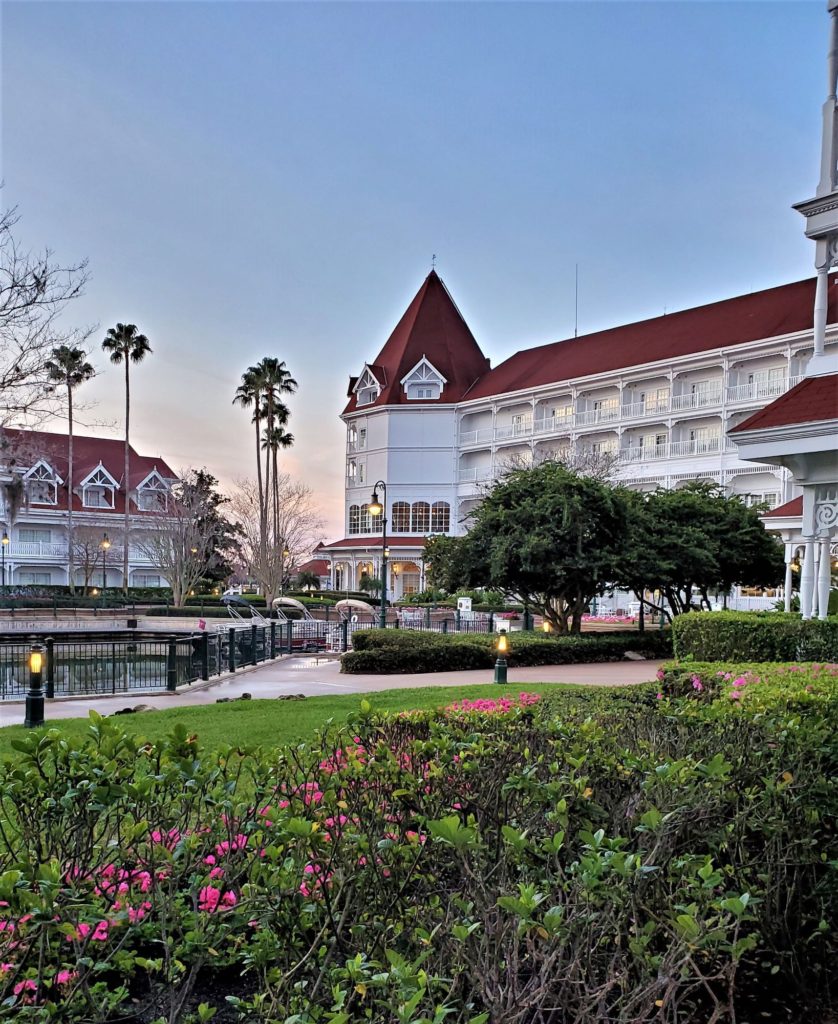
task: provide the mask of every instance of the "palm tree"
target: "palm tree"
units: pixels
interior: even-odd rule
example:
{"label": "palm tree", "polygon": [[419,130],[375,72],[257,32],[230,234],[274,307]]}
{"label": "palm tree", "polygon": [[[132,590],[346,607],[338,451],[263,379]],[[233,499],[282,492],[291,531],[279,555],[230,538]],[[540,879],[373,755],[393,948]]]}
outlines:
{"label": "palm tree", "polygon": [[314,572],[307,570],[302,570],[297,574],[296,585],[301,590],[320,590],[320,579]]}
{"label": "palm tree", "polygon": [[128,584],[128,560],[130,523],[129,519],[130,449],[130,384],[129,369],[130,363],[139,363],[152,351],[148,338],[144,335],[139,333],[135,325],[118,323],[114,327],[109,329],[101,347],[110,357],[111,362],[116,365],[124,362],[125,372],[125,395],[126,399],[125,426],[124,500],[125,508],[123,551],[123,589],[127,594]]}
{"label": "palm tree", "polygon": [[256,434],[257,476],[260,516],[260,521],[263,537],[265,532],[265,507],[261,452],[261,430],[262,408],[261,379],[259,369],[252,365],[242,375],[241,382],[234,395],[233,404],[237,404],[245,408],[254,407],[252,422],[255,426]]}
{"label": "palm tree", "polygon": [[[298,387],[296,380],[292,378],[285,363],[274,357],[264,357],[258,365],[262,396],[263,410],[266,426],[264,437],[270,460],[266,457],[266,492],[273,505],[273,529],[274,543],[278,543],[279,525],[278,469],[278,449],[290,447],[294,442],[293,436],[284,432],[282,428],[287,425],[290,415],[288,408],[282,403],[282,396],[294,393]],[[268,478],[272,475],[273,482],[272,489],[268,483]]]}
{"label": "palm tree", "polygon": [[68,499],[68,518],[67,522],[68,546],[68,569],[70,593],[75,594],[75,569],[73,529],[74,445],[73,420],[73,390],[96,375],[94,368],[87,360],[87,353],[81,348],[62,345],[53,349],[52,356],[45,365],[49,380],[58,385],[66,386],[67,391],[68,413],[68,472],[67,477]]}

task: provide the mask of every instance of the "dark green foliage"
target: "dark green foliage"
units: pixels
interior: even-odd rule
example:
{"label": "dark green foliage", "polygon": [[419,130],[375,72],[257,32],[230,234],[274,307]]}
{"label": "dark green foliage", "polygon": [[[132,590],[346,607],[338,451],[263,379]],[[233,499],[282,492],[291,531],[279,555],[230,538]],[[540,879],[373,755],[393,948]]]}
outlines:
{"label": "dark green foliage", "polygon": [[[492,668],[496,659],[496,637],[485,634],[445,634],[421,631],[373,629],[355,632],[353,636],[354,651],[342,656],[342,672],[358,674],[402,672],[412,673]],[[506,659],[511,666],[591,663],[621,660],[627,651],[633,651],[652,659],[670,657],[672,650],[669,631],[640,633],[628,632],[559,636],[518,632],[510,635],[510,648]]]}
{"label": "dark green foliage", "polygon": [[823,620],[802,620],[799,615],[779,613],[720,612],[716,613],[695,613],[677,617],[672,626],[675,656],[679,658],[690,658],[700,661],[785,662],[802,661],[838,661],[838,618]]}

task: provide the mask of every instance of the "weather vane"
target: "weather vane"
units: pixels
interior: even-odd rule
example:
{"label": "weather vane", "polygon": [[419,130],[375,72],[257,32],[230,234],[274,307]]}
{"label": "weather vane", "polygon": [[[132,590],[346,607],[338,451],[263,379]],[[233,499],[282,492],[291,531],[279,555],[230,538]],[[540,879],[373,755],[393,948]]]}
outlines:
{"label": "weather vane", "polygon": [[432,254],[432,269],[435,269],[437,258],[436,253]]}

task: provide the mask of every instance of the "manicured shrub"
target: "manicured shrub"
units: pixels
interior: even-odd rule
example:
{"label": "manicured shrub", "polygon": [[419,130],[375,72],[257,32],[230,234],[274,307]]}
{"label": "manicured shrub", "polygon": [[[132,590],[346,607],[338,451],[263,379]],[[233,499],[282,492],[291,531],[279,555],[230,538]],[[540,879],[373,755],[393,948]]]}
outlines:
{"label": "manicured shrub", "polygon": [[838,660],[838,618],[823,620],[802,620],[798,615],[775,612],[756,613],[742,612],[697,612],[678,616],[673,621],[672,630],[675,656],[681,659],[692,658],[698,661],[747,661],[762,662]]}
{"label": "manicured shrub", "polygon": [[314,744],[264,753],[228,749],[209,753],[180,724],[163,744],[148,745],[95,717],[86,745],[37,732],[20,741],[16,758],[0,767],[0,1017],[29,1024],[48,1021],[285,1022],[519,1022],[523,1024],[730,1024],[747,1021],[799,1022],[832,1020],[838,985],[836,971],[838,771],[838,718],[834,701],[806,708],[761,707],[756,715],[728,700],[647,700],[648,695],[571,694],[551,700],[495,700],[487,686],[487,700],[441,712],[378,716],[366,705],[343,729],[326,731]]}
{"label": "manicured shrub", "polygon": [[[426,630],[357,630],[353,635],[354,650],[341,658],[342,671],[349,673],[416,673],[491,668],[496,660],[496,637],[488,634],[443,634]],[[576,635],[558,637],[539,633],[521,632],[510,634],[507,661],[512,666],[588,663],[621,660],[629,650],[650,658],[669,657],[672,652],[670,634],[664,631],[642,633],[632,632]]]}
{"label": "manicured shrub", "polygon": [[807,663],[695,663],[674,662],[662,666],[658,673],[659,693],[666,697],[689,697],[706,702],[715,702],[717,708],[747,707],[749,711],[770,706],[788,708],[798,704],[809,708],[814,704],[831,704],[838,701],[838,664],[817,662]]}

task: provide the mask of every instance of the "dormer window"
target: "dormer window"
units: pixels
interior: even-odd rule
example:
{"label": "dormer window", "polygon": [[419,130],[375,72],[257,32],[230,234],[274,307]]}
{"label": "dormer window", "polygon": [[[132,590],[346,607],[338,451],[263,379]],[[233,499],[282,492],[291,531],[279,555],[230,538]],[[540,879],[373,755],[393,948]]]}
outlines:
{"label": "dormer window", "polygon": [[169,490],[168,485],[156,470],[137,486],[136,499],[137,508],[141,511],[154,512],[165,511],[167,507],[167,501]]}
{"label": "dormer window", "polygon": [[26,484],[27,496],[30,504],[45,505],[57,505],[57,486],[60,481],[51,467],[45,462],[41,461],[29,471],[26,477]]}
{"label": "dormer window", "polygon": [[115,505],[115,499],[116,483],[104,469],[101,465],[84,480],[82,486],[82,503],[85,508],[104,508],[113,509]]}
{"label": "dormer window", "polygon": [[439,399],[447,381],[431,363],[424,356],[404,378],[401,382],[408,400],[429,401]]}
{"label": "dormer window", "polygon": [[365,367],[355,386],[356,404],[359,406],[372,404],[379,397],[381,390],[381,385],[369,367]]}

